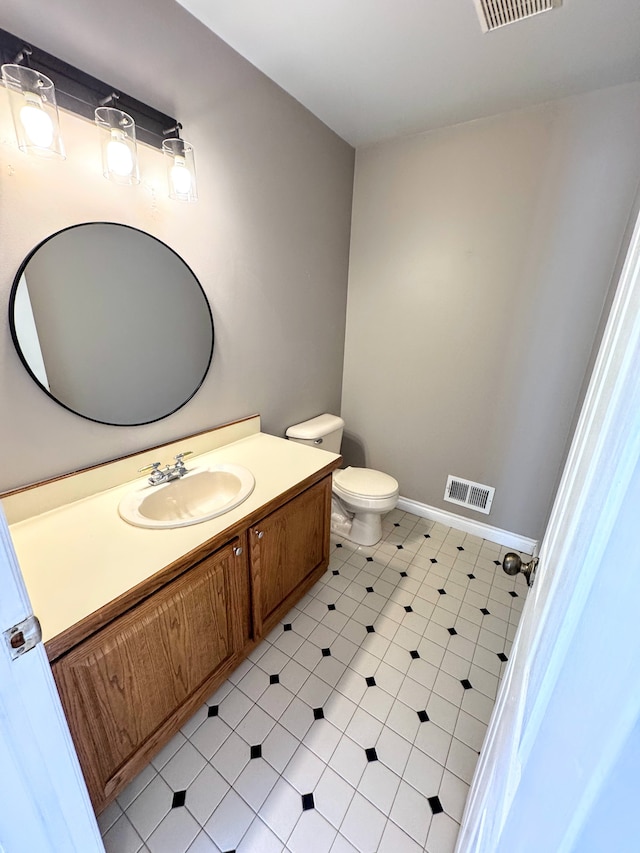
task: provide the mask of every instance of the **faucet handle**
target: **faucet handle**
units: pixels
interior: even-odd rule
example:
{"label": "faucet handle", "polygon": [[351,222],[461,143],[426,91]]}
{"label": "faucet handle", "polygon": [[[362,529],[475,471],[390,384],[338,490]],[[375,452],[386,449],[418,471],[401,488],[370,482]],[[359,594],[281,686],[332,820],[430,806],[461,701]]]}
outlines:
{"label": "faucet handle", "polygon": [[192,451],[185,451],[180,453],[179,453],[174,457],[176,461],[180,464],[182,461],[184,457],[194,454],[193,453]]}
{"label": "faucet handle", "polygon": [[137,472],[142,474],[150,472],[155,473],[161,466],[161,462],[153,462],[137,470],[139,471]]}

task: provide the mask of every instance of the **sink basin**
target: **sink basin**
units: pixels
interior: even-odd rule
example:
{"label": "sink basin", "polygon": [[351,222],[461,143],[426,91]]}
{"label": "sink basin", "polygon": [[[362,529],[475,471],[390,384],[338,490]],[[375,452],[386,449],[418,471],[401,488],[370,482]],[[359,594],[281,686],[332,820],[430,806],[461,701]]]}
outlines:
{"label": "sink basin", "polygon": [[234,464],[221,464],[213,466],[195,468],[181,478],[156,486],[149,485],[130,493],[123,498],[118,507],[121,518],[132,525],[147,528],[173,528],[197,524],[223,514],[236,507],[250,495],[255,485],[254,477],[248,469]]}

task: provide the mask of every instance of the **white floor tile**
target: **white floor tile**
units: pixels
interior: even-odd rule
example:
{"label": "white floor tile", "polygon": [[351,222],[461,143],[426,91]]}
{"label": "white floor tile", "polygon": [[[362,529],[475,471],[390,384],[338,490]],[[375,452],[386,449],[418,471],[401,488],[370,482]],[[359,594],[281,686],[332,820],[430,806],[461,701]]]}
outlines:
{"label": "white floor tile", "polygon": [[213,767],[225,778],[228,783],[233,784],[244,768],[250,759],[250,750],[248,745],[233,731],[211,760]]}
{"label": "white floor tile", "polygon": [[231,789],[225,797],[204,827],[206,831],[222,851],[232,850],[236,848],[255,816],[253,812],[240,796]]}
{"label": "white floor tile", "polygon": [[294,853],[329,853],[337,834],[337,830],[315,809],[311,809],[302,813],[287,843],[287,848]]}
{"label": "white floor tile", "polygon": [[443,766],[417,748],[413,747],[402,778],[427,798],[437,795],[444,770]]}
{"label": "white floor tile", "polygon": [[202,755],[188,740],[165,765],[159,772],[173,791],[185,790],[202,770],[206,762]]}
{"label": "white floor tile", "polygon": [[300,745],[294,754],[282,775],[300,794],[311,793],[319,780],[325,768],[325,763],[306,746]]}
{"label": "white floor tile", "polygon": [[445,812],[457,822],[461,821],[469,789],[469,785],[449,771],[445,769],[438,796]]}
{"label": "white floor tile", "polygon": [[280,777],[277,772],[262,758],[251,759],[234,784],[234,789],[251,807],[257,813]]}
{"label": "white floor tile", "polygon": [[188,849],[200,831],[200,827],[193,817],[183,808],[175,808],[169,812],[147,841],[147,846],[152,853],[182,853]]}
{"label": "white floor tile", "polygon": [[445,813],[441,813],[433,816],[427,840],[427,850],[431,853],[454,853],[455,845],[460,825],[456,822]]}
{"label": "white floor tile", "polygon": [[276,724],[267,737],[262,746],[262,756],[278,773],[282,772],[300,744],[299,740],[280,724]]}
{"label": "white floor tile", "polygon": [[388,821],[382,836],[378,849],[378,853],[423,853],[424,848],[418,844],[392,821]]}
{"label": "white floor tile", "polygon": [[341,739],[329,762],[330,767],[354,787],[357,787],[363,772],[367,764],[367,760],[366,755],[362,747],[357,744],[345,735]]}
{"label": "white floor tile", "polygon": [[362,853],[376,853],[386,822],[386,817],[374,806],[360,794],[356,793],[348,809],[339,831]]}
{"label": "white floor tile", "polygon": [[301,798],[300,794],[282,777],[271,792],[260,811],[260,818],[265,822],[281,841],[286,842],[290,835],[302,811]]}
{"label": "white floor tile", "polygon": [[272,832],[266,824],[256,817],[250,826],[237,848],[236,853],[283,853],[285,847],[278,837]]}
{"label": "white floor tile", "polygon": [[377,759],[376,761],[368,762],[358,786],[358,791],[384,814],[388,814],[394,801],[400,782],[400,777],[393,772]]}
{"label": "white floor tile", "polygon": [[188,849],[187,853],[223,853],[207,834],[203,829],[196,837],[192,844]]}
{"label": "white floor tile", "polygon": [[107,853],[136,853],[143,847],[143,841],[126,815],[122,814],[108,830],[102,839]]}
{"label": "white floor tile", "polygon": [[335,827],[339,828],[356,790],[332,769],[328,766],[324,772],[314,791],[315,808]]}
{"label": "white floor tile", "polygon": [[190,785],[187,789],[186,800],[186,807],[198,822],[200,826],[203,826],[228,792],[231,785],[208,763],[203,770]]}
{"label": "white floor tile", "polygon": [[219,717],[208,717],[196,730],[190,737],[190,741],[203,756],[209,761],[213,756],[232,733],[232,729]]}
{"label": "white floor tile", "polygon": [[161,776],[156,776],[126,810],[126,814],[136,830],[145,842],[151,834],[170,810],[174,793]]}
{"label": "white floor tile", "polygon": [[432,812],[426,798],[406,782],[402,781],[389,816],[400,828],[422,847],[425,843],[431,822]]}

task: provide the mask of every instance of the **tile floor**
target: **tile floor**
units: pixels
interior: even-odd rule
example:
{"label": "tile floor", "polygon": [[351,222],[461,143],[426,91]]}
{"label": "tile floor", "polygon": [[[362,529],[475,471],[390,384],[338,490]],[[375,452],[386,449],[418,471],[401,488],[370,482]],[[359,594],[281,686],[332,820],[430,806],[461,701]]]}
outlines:
{"label": "tile floor", "polygon": [[283,853],[452,853],[477,757],[526,594],[523,577],[508,578],[499,567],[505,548],[395,509],[384,520],[384,539],[374,548],[363,548],[333,536],[331,562],[326,574],[99,818],[107,853]]}

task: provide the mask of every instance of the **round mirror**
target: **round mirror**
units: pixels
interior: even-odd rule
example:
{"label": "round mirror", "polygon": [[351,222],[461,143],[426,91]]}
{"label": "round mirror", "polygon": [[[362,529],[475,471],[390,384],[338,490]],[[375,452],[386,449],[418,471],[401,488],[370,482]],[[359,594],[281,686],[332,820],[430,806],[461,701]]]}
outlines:
{"label": "round mirror", "polygon": [[40,387],[62,406],[90,420],[113,425],[140,425],[166,417],[184,405],[201,386],[212,359],[214,334],[211,310],[200,283],[186,263],[168,246],[146,233],[122,224],[94,222],[73,226],[50,236],[36,247],[23,262],[15,278],[9,302],[9,316],[12,338],[23,364]]}

